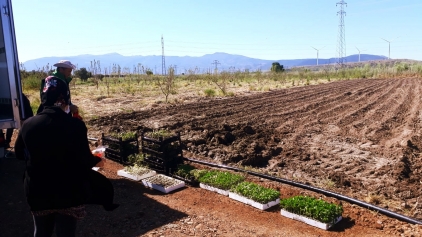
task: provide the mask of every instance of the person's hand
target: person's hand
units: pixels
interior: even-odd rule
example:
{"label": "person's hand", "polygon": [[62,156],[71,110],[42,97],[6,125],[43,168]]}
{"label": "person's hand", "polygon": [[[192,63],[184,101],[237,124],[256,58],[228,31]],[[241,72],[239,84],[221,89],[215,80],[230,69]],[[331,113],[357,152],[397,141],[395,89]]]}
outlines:
{"label": "person's hand", "polygon": [[70,105],[69,108],[70,108],[70,112],[73,114],[78,113],[78,107],[75,105]]}

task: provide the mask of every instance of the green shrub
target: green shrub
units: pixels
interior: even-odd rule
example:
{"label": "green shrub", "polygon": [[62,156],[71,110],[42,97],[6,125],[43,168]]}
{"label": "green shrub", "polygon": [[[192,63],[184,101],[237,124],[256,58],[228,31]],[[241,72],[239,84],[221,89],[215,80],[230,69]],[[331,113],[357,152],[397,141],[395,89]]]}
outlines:
{"label": "green shrub", "polygon": [[280,197],[280,192],[273,189],[263,187],[254,183],[248,182],[242,182],[237,185],[230,190],[240,195],[253,200],[262,204],[269,203],[267,202],[273,201]]}
{"label": "green shrub", "polygon": [[208,89],[204,90],[204,92],[207,97],[211,97],[216,95],[216,91],[212,89]]}
{"label": "green shrub", "polygon": [[226,96],[230,97],[234,97],[235,95],[235,93],[233,92],[228,92],[227,91]]}
{"label": "green shrub", "polygon": [[40,90],[41,84],[41,80],[44,78],[40,78],[36,76],[38,75],[31,75],[25,78],[22,78],[22,86],[24,91],[36,90]]}
{"label": "green shrub", "polygon": [[317,220],[323,223],[334,223],[337,218],[342,215],[343,211],[342,206],[337,205],[326,202],[326,201],[306,196],[297,196],[281,200],[280,203],[281,208],[289,212],[290,212],[307,217]]}

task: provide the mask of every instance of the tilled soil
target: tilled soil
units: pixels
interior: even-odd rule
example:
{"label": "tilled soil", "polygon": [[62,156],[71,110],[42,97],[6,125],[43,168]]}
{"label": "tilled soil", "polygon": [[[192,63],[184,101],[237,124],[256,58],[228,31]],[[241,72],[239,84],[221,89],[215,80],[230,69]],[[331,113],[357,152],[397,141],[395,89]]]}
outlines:
{"label": "tilled soil", "polygon": [[127,114],[117,114],[96,119],[89,122],[90,129],[105,132],[133,129],[139,130],[165,128],[173,132],[180,132],[186,148],[194,157],[219,163],[254,167],[271,174],[324,188],[379,205],[385,208],[416,218],[422,219],[421,205],[418,199],[421,193],[421,167],[420,151],[422,147],[421,126],[421,84],[419,79],[365,79],[340,81],[327,84],[279,90],[265,93],[231,98],[204,100],[194,103],[178,105],[161,106]]}

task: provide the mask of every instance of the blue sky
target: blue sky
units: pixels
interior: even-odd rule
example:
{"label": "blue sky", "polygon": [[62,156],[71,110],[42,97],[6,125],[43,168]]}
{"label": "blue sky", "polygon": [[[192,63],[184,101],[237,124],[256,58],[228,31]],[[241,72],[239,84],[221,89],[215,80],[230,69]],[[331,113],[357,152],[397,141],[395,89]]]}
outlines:
{"label": "blue sky", "polygon": [[[319,49],[319,58],[327,58],[336,57],[339,18],[336,13],[341,9],[335,5],[341,0],[304,0],[300,1],[284,0],[216,0],[212,1],[198,0],[124,0],[117,1],[105,0],[99,1],[83,0],[60,1],[56,0],[12,0],[19,57],[20,62],[43,57],[56,56],[64,57],[85,54],[98,55],[115,52],[124,55],[162,55],[161,35],[164,39],[165,56],[200,56],[217,52],[222,52],[269,60],[285,59],[316,58],[316,50],[311,47]],[[388,43],[383,38],[391,42],[391,58],[402,58],[422,60],[422,0],[346,0],[345,15],[346,55],[358,54],[356,47],[363,53],[388,56]]]}

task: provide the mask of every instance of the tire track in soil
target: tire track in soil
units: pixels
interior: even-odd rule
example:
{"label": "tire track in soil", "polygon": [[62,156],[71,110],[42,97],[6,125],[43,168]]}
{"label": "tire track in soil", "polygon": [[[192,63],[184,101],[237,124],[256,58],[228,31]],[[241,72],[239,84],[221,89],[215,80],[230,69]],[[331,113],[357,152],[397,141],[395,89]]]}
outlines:
{"label": "tire track in soil", "polygon": [[[288,106],[288,103],[300,101],[306,102],[318,96],[332,90],[328,89],[315,94],[313,91],[297,99],[290,99],[289,96],[296,93],[289,93],[282,96],[278,93],[272,96],[260,98],[248,98],[244,101],[240,101],[235,104],[242,105],[238,108],[234,108],[231,105],[229,111],[227,111],[227,107],[225,103],[223,106],[213,109],[214,113],[210,111],[205,118],[197,118],[193,120],[197,123],[205,122],[211,118],[224,117],[225,120],[229,120],[228,115],[233,115],[235,119],[239,119],[238,115],[243,115],[242,120],[248,121],[248,115],[253,116],[259,111],[271,111],[271,108],[277,107],[281,109]],[[287,105],[285,106],[278,106],[282,103]],[[275,101],[271,103],[266,103],[269,101]],[[247,111],[252,111],[248,114]],[[222,114],[227,115],[223,117]],[[251,103],[248,102],[251,101]]]}
{"label": "tire track in soil", "polygon": [[[302,102],[306,105],[302,109],[300,104],[292,109],[281,113],[277,113],[263,114],[266,118],[264,125],[267,126],[271,124],[271,120],[276,119],[278,124],[279,117],[283,120],[287,120],[291,118],[291,116],[296,115],[300,113],[303,117],[307,117],[303,113],[310,113],[314,112],[319,109],[321,104],[334,103],[336,99],[343,97],[341,94],[334,98],[330,95],[335,95],[339,93],[330,88],[329,92],[332,94],[327,94],[326,91],[317,93],[306,97],[299,97],[301,98],[305,98],[306,100]],[[301,103],[297,100],[293,99],[286,101],[281,100],[276,101],[278,106],[274,103],[267,107],[275,107],[279,110],[283,111],[284,107],[285,108],[291,107],[289,102]],[[255,112],[257,107],[264,110],[262,111],[267,111],[258,105],[247,110],[251,110],[251,114],[260,115]],[[244,114],[241,120],[248,121],[248,116],[254,116],[246,114],[250,114],[243,111],[245,115]],[[238,114],[240,113],[235,111],[235,119],[239,119]],[[310,100],[315,101],[311,104],[305,104]],[[350,87],[345,86],[339,90]],[[322,97],[318,97],[322,94],[325,95]],[[327,101],[328,97],[331,101]]]}
{"label": "tire track in soil", "polygon": [[[366,132],[367,136],[374,142],[378,143],[382,139],[384,134],[386,133],[382,131],[388,131],[391,129],[390,125],[392,122],[391,120],[399,114],[405,113],[408,109],[405,103],[403,103],[406,98],[402,96],[402,90],[401,92],[403,81],[389,98],[389,100],[384,102],[382,107],[375,112],[374,117],[379,125],[375,126],[370,126]],[[406,97],[409,98],[410,94]],[[385,111],[389,111],[386,114]],[[407,89],[412,89],[408,87]],[[412,93],[412,91],[409,92]]]}
{"label": "tire track in soil", "polygon": [[[327,124],[330,122],[336,120],[332,118],[343,117],[343,114],[347,112],[357,105],[361,102],[367,99],[367,95],[368,96],[384,89],[384,87],[375,84],[373,87],[364,88],[357,90],[358,97],[351,97],[350,94],[344,94],[335,98],[330,98],[330,100],[325,102],[323,106],[317,108],[313,111],[308,112],[313,114],[309,115],[304,114],[306,116],[301,115],[301,119],[306,120],[313,115],[317,117],[314,119],[309,119],[310,121],[300,125],[299,129],[309,128],[315,125],[322,124]],[[374,91],[372,88],[376,86],[379,88]],[[347,107],[347,110],[343,109]]]}
{"label": "tire track in soil", "polygon": [[391,92],[395,87],[394,83],[389,82],[390,86],[388,90],[385,91],[382,95],[377,98],[378,95],[373,96],[376,98],[367,100],[371,103],[369,103],[358,110],[351,113],[341,119],[340,119],[338,123],[344,127],[349,127],[349,130],[354,130],[353,128],[362,130],[361,131],[360,133],[363,137],[366,133],[365,134],[366,129],[362,129],[365,127],[365,123],[361,120],[369,119],[373,118],[374,114],[377,112],[375,108],[379,105],[378,101],[383,101],[387,99],[389,97],[391,97]]}
{"label": "tire track in soil", "polygon": [[[298,88],[297,91],[290,93],[284,93],[284,91],[277,91],[269,93],[264,97],[261,95],[254,95],[246,97],[221,100],[210,101],[203,104],[204,105],[192,104],[182,105],[181,107],[173,108],[167,108],[167,114],[172,115],[176,121],[180,115],[180,111],[188,111],[192,115],[206,115],[206,120],[222,117],[229,115],[236,115],[246,110],[250,110],[254,112],[257,110],[267,110],[275,105],[280,105],[280,99],[286,104],[300,100],[305,103],[310,100],[319,95],[330,91],[333,89],[328,88],[316,94],[311,90],[306,90],[303,88]],[[145,111],[135,114],[141,119],[152,118],[163,115],[161,110],[157,110],[145,112]],[[203,121],[205,116],[200,116],[200,118],[194,118],[189,121],[184,120],[184,122],[188,122],[193,123]],[[303,91],[305,94],[298,98],[290,99],[290,96]],[[343,85],[344,89],[352,85]],[[274,103],[268,104],[269,101],[274,101]],[[208,108],[213,107],[212,111]],[[230,104],[226,102],[230,100]],[[349,81],[354,83],[354,81]]]}
{"label": "tire track in soil", "polygon": [[[394,172],[406,171],[409,177],[413,177],[422,164],[415,151],[420,151],[408,145],[403,147],[383,146],[387,142],[398,137],[412,137],[412,142],[422,149],[422,140],[419,144],[418,136],[422,117],[419,104],[421,89],[416,79],[388,79],[380,80],[360,79],[307,87],[287,89],[265,93],[225,99],[214,99],[209,101],[157,108],[151,110],[105,117],[90,121],[92,125],[107,127],[112,130],[117,128],[130,129],[137,127],[148,127],[152,124],[175,132],[179,131],[189,151],[197,156],[196,158],[209,159],[222,163],[250,165],[290,178],[293,173],[299,181],[328,187],[322,182],[331,179],[334,183],[329,189],[347,195],[363,198],[370,192],[375,191],[396,201],[401,201],[408,196],[409,205],[412,205],[414,195],[404,195],[408,190],[399,190],[391,188],[391,184],[407,184],[411,178],[396,176]],[[408,155],[402,160],[403,168],[393,166],[403,153]],[[412,187],[411,193],[420,193],[420,188]],[[402,132],[407,126],[411,132],[404,136]],[[380,127],[380,121],[384,123],[384,127]],[[372,135],[372,142],[368,140]]]}
{"label": "tire track in soil", "polygon": [[[379,91],[384,90],[384,86],[389,83],[383,83],[382,86],[378,85],[373,86],[366,88],[357,90],[353,94],[358,96],[354,98],[351,94],[347,94],[347,96],[342,96],[340,101],[338,98],[332,99],[340,105],[333,107],[330,103],[328,106],[321,107],[320,112],[316,116],[324,118],[325,121],[322,121],[317,118],[303,124],[299,126],[296,130],[305,131],[306,134],[302,133],[295,134],[294,138],[290,139],[293,141],[291,145],[293,154],[295,149],[298,146],[305,146],[309,142],[305,137],[309,136],[314,133],[321,133],[321,124],[328,124],[328,121],[332,121],[334,117],[342,117],[342,114],[340,112],[353,110],[353,106],[354,107],[358,106],[361,100],[367,98],[367,95],[372,95]],[[322,174],[326,173],[325,169],[321,169],[320,167],[312,166],[313,165],[302,168],[304,173],[300,175],[302,179],[309,170],[311,174],[318,173]],[[336,169],[340,172],[343,165],[345,164],[336,165]],[[307,153],[307,157],[301,157],[300,159],[308,160],[311,155]],[[349,165],[354,167],[354,164],[350,164],[350,162],[345,162]],[[325,152],[320,149],[318,150],[323,153]],[[330,169],[331,166],[324,167]],[[375,86],[379,89],[374,90]],[[344,110],[343,108],[348,108],[348,110]],[[319,164],[320,160],[315,163]],[[315,155],[313,155],[313,159],[315,159]],[[329,117],[323,115],[330,115]],[[388,93],[388,89],[386,93]]]}
{"label": "tire track in soil", "polygon": [[[368,179],[366,178],[373,170],[372,165],[376,164],[378,159],[372,154],[362,150],[355,145],[349,143],[352,139],[354,143],[362,143],[365,139],[365,137],[357,137],[350,134],[344,123],[340,120],[337,124],[340,130],[344,130],[343,136],[346,136],[345,141],[342,141],[343,145],[337,150],[333,149],[333,153],[337,153],[336,156],[329,158],[329,161],[337,164],[333,166],[327,165],[325,170],[334,169],[334,173],[329,176],[334,176],[333,179],[348,185],[352,182],[356,185],[360,185],[364,182],[368,183]],[[391,97],[390,92],[393,88],[394,84],[387,89],[382,88],[384,94],[377,100],[378,90],[368,93],[375,96],[367,97],[367,102],[373,101],[370,105],[377,104],[387,97]],[[359,110],[360,107],[368,108],[365,104],[361,105],[359,97],[358,99],[350,102],[350,106],[345,105],[348,107],[347,113],[355,114],[354,111]],[[341,173],[346,173],[347,175],[351,175],[359,173],[361,174],[361,178],[356,178],[352,181],[346,179]],[[333,117],[323,116],[327,121],[333,121]],[[317,125],[317,123],[313,121],[304,126],[309,126]],[[340,118],[344,117],[344,114],[338,113],[334,113]],[[356,156],[359,156],[363,161],[355,160]],[[339,157],[342,162],[335,162]],[[370,181],[372,182],[376,182],[376,177]],[[319,146],[317,142],[314,142],[315,146]],[[339,103],[343,105],[346,104],[340,101]],[[323,140],[329,140],[328,138]]]}
{"label": "tire track in soil", "polygon": [[[389,176],[393,185],[379,188],[386,193],[393,193],[392,196],[398,199],[407,200],[414,203],[418,203],[418,198],[422,193],[420,182],[422,178],[420,171],[422,167],[420,156],[420,150],[422,147],[420,132],[414,129],[421,122],[418,119],[418,112],[421,109],[420,100],[421,87],[417,79],[416,82],[406,84],[406,90],[399,88],[400,94],[403,95],[399,105],[392,113],[390,117],[384,120],[382,129],[376,130],[376,134],[387,146],[396,147],[404,146],[400,155],[390,154],[392,162],[380,166],[379,171],[379,175],[384,175]],[[411,136],[412,132],[415,135]]]}
{"label": "tire track in soil", "polygon": [[[297,105],[296,108],[305,107],[302,109],[293,109],[289,111],[273,114],[269,116],[277,118],[281,116],[283,117],[283,120],[288,121],[294,116],[300,115],[300,119],[306,119],[310,116],[318,116],[320,111],[328,107],[328,108],[332,106],[340,100],[349,95],[347,91],[346,94],[343,94],[343,88],[335,89],[339,91],[330,90],[332,93],[324,96],[318,101],[312,104],[306,104],[310,101],[304,101],[305,105]],[[364,93],[365,90],[371,90],[363,86],[362,88],[355,89],[358,91],[362,90],[363,91],[358,93]],[[349,89],[349,87],[346,88]]]}

